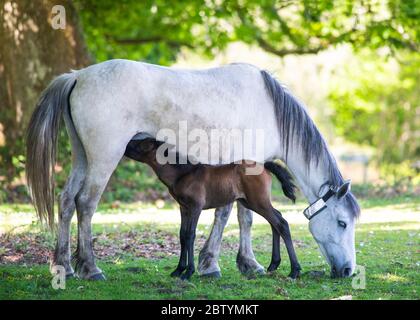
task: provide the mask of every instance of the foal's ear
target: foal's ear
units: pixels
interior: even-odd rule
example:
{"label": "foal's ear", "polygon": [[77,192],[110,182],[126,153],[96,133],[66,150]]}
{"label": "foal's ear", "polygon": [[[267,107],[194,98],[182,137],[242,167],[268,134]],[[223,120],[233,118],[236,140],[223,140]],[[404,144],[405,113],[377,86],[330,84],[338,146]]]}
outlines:
{"label": "foal's ear", "polygon": [[346,195],[351,189],[351,180],[346,180],[338,189],[336,194],[338,199],[340,199]]}

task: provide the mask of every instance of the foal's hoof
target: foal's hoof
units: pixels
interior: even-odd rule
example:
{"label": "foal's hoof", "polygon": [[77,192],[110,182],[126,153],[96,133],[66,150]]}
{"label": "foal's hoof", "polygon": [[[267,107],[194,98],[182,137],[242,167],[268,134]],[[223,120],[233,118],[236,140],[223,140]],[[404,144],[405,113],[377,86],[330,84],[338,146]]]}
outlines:
{"label": "foal's hoof", "polygon": [[106,278],[104,274],[102,273],[97,273],[99,274],[95,274],[89,277],[88,280],[97,281],[102,281],[106,280]]}
{"label": "foal's hoof", "polygon": [[180,277],[183,271],[184,270],[179,270],[177,269],[173,271],[170,275],[172,277]]}
{"label": "foal's hoof", "polygon": [[296,278],[300,277],[300,270],[293,270],[289,273],[288,277],[292,279],[298,279]]}
{"label": "foal's hoof", "polygon": [[271,262],[268,268],[267,269],[268,272],[272,272],[278,269],[278,268],[280,264],[280,262]]}
{"label": "foal's hoof", "polygon": [[192,275],[192,274],[185,273],[181,275],[180,278],[181,280],[185,281],[189,281]]}
{"label": "foal's hoof", "polygon": [[222,276],[220,271],[215,271],[210,273],[204,274],[202,274],[201,277],[206,278],[221,278],[221,276]]}

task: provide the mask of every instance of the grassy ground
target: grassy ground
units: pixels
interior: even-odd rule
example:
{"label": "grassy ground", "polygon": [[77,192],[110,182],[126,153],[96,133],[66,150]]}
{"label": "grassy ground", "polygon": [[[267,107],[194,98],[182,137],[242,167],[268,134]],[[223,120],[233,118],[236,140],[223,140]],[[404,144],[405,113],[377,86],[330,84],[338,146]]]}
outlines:
{"label": "grassy ground", "polygon": [[[303,271],[302,277],[295,281],[288,280],[289,264],[285,249],[282,245],[282,264],[276,273],[255,277],[245,277],[238,272],[235,263],[239,232],[235,213],[231,217],[225,232],[220,263],[223,275],[221,279],[211,280],[194,275],[189,283],[168,277],[177,264],[179,215],[176,208],[170,206],[157,209],[155,205],[132,204],[113,207],[107,205],[101,206],[94,218],[95,252],[99,256],[98,263],[108,277],[107,282],[93,282],[76,279],[67,281],[65,290],[54,290],[51,285],[51,279],[46,262],[46,252],[53,247],[53,237],[45,231],[41,231],[31,207],[26,205],[0,205],[0,261],[0,299],[307,299],[331,299],[349,296],[354,299],[420,299],[420,199],[406,197],[399,197],[392,199],[376,199],[360,202],[363,209],[356,236],[357,264],[366,267],[366,289],[356,289],[352,287],[352,279],[330,279],[328,266],[320,255],[315,242],[307,229],[307,224],[300,212],[304,207],[303,202],[295,206],[278,204],[291,226],[296,249]],[[270,259],[271,249],[271,230],[264,220],[255,217],[253,232],[253,245],[258,261],[267,267]],[[212,217],[212,211],[204,212],[200,220],[196,250],[201,247],[208,233]]]}

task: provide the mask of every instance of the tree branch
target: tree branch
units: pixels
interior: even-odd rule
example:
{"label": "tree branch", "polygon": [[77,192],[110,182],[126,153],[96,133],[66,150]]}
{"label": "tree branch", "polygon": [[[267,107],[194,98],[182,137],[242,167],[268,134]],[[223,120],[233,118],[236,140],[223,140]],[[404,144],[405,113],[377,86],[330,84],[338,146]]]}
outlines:
{"label": "tree branch", "polygon": [[116,38],[112,36],[108,35],[105,35],[107,39],[121,45],[142,45],[150,43],[155,43],[162,42],[172,47],[179,47],[184,46],[189,48],[192,49],[195,47],[189,43],[181,41],[169,39],[167,39],[161,36],[148,37],[142,38]]}
{"label": "tree branch", "polygon": [[262,38],[258,38],[256,39],[260,47],[264,50],[270,53],[274,54],[278,56],[283,57],[290,54],[315,54],[327,48],[329,44],[325,45],[320,45],[316,47],[308,48],[310,47],[293,48],[289,48],[279,49],[275,48],[270,44]]}

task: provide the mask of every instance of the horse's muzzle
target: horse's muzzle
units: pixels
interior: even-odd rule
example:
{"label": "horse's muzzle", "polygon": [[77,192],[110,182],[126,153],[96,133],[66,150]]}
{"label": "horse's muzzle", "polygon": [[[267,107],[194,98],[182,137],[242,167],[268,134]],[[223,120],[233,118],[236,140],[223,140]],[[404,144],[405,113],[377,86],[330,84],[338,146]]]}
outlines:
{"label": "horse's muzzle", "polygon": [[341,278],[350,277],[352,274],[352,269],[350,265],[348,264],[346,264],[340,268],[338,268],[335,266],[334,265],[331,269],[331,277],[334,278]]}

